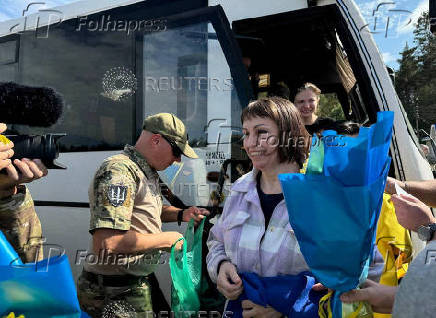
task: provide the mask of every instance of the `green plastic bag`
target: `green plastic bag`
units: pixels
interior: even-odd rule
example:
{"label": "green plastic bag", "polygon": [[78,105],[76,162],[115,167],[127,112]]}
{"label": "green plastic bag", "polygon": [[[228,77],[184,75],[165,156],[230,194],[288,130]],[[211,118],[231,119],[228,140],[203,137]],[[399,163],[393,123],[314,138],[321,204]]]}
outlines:
{"label": "green plastic bag", "polygon": [[176,252],[174,244],[171,250],[170,263],[169,261],[172,280],[171,308],[176,318],[192,317],[200,309],[200,301],[198,295],[201,287],[202,267],[202,237],[205,220],[204,218],[194,233],[194,221],[192,218],[183,237],[179,240],[184,240],[183,248]]}

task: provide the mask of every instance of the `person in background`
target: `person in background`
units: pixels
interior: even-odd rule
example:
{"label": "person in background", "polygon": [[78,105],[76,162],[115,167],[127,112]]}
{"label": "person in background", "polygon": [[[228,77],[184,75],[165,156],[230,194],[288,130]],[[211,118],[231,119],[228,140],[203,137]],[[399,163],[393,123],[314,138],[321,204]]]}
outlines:
{"label": "person in background", "polygon": [[268,91],[268,97],[278,97],[283,98],[289,100],[290,96],[290,91],[287,85],[282,81],[274,84],[271,87]]}
{"label": "person in background", "polygon": [[[398,222],[407,229],[418,232],[418,237],[428,243],[425,249],[419,253],[410,265],[406,275],[399,286],[392,287],[380,285],[368,279],[362,289],[348,292],[341,296],[341,300],[345,302],[362,301],[367,301],[372,305],[374,310],[381,312],[392,313],[393,318],[424,317],[433,317],[435,313],[435,301],[436,287],[434,283],[436,279],[436,220],[430,208],[423,202],[413,196],[401,194],[401,195],[394,194],[392,197]],[[410,182],[402,183],[390,177],[389,183],[386,188],[391,190],[393,183],[398,182],[406,191],[408,190],[421,197],[434,205],[432,198],[436,197],[435,180]]]}
{"label": "person in background", "polygon": [[388,176],[386,184],[385,192],[392,194],[396,194],[395,185],[396,184],[406,191],[408,193],[414,196],[423,202],[427,205],[431,207],[436,207],[436,179],[421,181],[402,181],[389,177]]}
{"label": "person in background", "polygon": [[335,121],[330,118],[322,118],[317,116],[316,114],[319,104],[320,97],[321,91],[317,86],[311,83],[306,83],[297,89],[297,92],[294,98],[294,103],[299,111],[304,124],[309,134],[312,135],[319,132],[329,125],[332,125]]}
{"label": "person in background", "polygon": [[[21,159],[16,159],[12,162],[10,158],[14,155],[13,146],[13,142],[9,141],[2,135],[2,140],[0,143],[0,170],[3,170],[0,174],[0,229],[19,256],[24,263],[36,262],[43,258],[42,245],[43,241],[41,223],[35,211],[33,201],[29,191],[23,183],[28,183],[43,177],[47,175],[48,171],[42,162],[38,159],[29,160],[25,158]],[[0,123],[0,133],[4,132],[7,128],[6,124]]]}

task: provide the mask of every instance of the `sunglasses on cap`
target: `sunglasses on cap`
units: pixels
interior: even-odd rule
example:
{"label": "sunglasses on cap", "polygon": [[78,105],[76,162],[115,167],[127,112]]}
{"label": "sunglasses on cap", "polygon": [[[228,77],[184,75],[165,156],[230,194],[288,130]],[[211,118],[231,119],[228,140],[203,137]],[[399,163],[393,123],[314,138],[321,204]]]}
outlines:
{"label": "sunglasses on cap", "polygon": [[173,155],[175,158],[179,158],[181,157],[183,153],[182,152],[176,144],[172,140],[167,137],[163,135],[160,135],[170,144],[172,151]]}

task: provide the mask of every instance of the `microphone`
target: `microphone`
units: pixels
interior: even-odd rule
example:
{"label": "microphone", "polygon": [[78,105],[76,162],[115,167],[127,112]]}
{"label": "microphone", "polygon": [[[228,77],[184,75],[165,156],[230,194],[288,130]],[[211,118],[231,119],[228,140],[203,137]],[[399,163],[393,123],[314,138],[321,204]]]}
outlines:
{"label": "microphone", "polygon": [[51,88],[45,87],[34,87],[26,86],[10,82],[0,83],[0,122],[42,127],[49,127],[56,123],[62,113],[64,101],[61,95]]}
{"label": "microphone", "polygon": [[[56,123],[62,113],[64,101],[61,95],[57,93],[54,89],[46,87],[31,87],[9,82],[4,83],[0,82],[0,122],[41,127],[49,127]],[[59,155],[59,150],[58,139],[66,134],[46,134],[44,135],[7,135],[6,137],[14,142],[14,155],[11,159],[16,159],[27,158],[31,159],[40,158],[47,168],[52,169],[64,169],[67,167],[55,161]]]}

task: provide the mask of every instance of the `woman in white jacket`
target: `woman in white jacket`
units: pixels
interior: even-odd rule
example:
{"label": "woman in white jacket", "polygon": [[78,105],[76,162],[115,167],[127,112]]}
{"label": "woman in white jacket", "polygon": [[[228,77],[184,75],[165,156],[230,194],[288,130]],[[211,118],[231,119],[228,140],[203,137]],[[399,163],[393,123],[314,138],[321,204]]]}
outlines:
{"label": "woman in white jacket", "polygon": [[[237,272],[252,272],[264,277],[283,275],[295,275],[309,269],[300,251],[295,235],[289,222],[289,218],[280,183],[277,174],[299,172],[306,158],[310,142],[299,112],[290,101],[279,98],[267,98],[252,102],[243,111],[241,116],[244,138],[243,145],[253,164],[253,170],[240,178],[233,184],[230,197],[227,198],[223,213],[215,226],[211,229],[208,241],[209,253],[207,257],[207,265],[210,277],[217,285],[218,290],[229,300],[237,299],[242,292],[242,282]],[[282,315],[270,307],[266,308],[251,302],[243,301],[244,316],[257,317],[279,317]]]}

